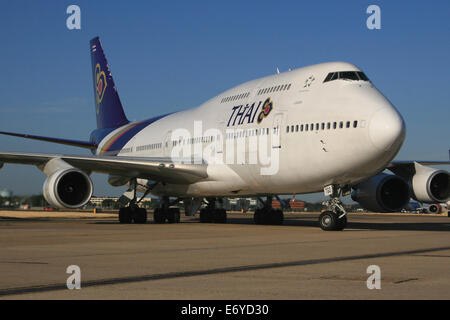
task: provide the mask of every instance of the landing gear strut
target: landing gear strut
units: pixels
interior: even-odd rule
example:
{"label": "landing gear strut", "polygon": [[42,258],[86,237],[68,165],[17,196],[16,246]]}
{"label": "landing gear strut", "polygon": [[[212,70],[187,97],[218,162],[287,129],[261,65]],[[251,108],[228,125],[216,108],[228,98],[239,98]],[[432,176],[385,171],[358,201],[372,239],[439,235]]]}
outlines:
{"label": "landing gear strut", "polygon": [[344,208],[340,199],[342,192],[342,188],[332,185],[334,186],[328,186],[326,192],[327,195],[330,195],[330,199],[327,200],[322,203],[326,208],[326,211],[323,211],[319,217],[319,225],[322,230],[329,231],[341,231],[346,227],[347,223],[347,214]]}
{"label": "landing gear strut", "polygon": [[[216,208],[216,198],[207,198],[206,201],[207,205],[206,207],[201,209],[200,212],[200,222],[205,223],[226,223],[227,219],[227,217],[226,210],[222,208]],[[219,202],[223,201],[219,198]]]}
{"label": "landing gear strut", "polygon": [[265,202],[260,198],[257,199],[263,204],[263,207],[255,210],[254,216],[254,220],[255,224],[274,225],[282,225],[284,220],[284,215],[282,209],[272,209],[272,196],[267,196],[267,200]]}
{"label": "landing gear strut", "polygon": [[[138,205],[141,200],[145,197],[147,193],[146,192],[138,202],[136,193],[137,185],[136,179],[133,179],[130,183],[130,187],[123,197],[119,198],[119,202],[124,202],[124,201],[128,202],[128,206],[119,208],[119,222],[122,224],[128,224],[133,222],[139,224],[145,224],[147,221],[147,212],[145,208],[140,208]],[[127,193],[132,195],[131,199],[128,198]]]}

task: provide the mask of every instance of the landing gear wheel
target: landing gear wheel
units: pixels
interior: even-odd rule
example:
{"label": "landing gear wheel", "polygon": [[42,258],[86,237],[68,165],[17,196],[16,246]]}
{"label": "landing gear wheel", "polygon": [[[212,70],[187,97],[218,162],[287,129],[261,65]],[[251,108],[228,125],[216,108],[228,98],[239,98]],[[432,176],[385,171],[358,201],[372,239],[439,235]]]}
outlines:
{"label": "landing gear wheel", "polygon": [[339,219],[338,220],[338,226],[336,230],[339,230],[340,231],[346,228],[347,224],[347,217],[346,214],[343,218]]}
{"label": "landing gear wheel", "polygon": [[165,222],[165,216],[161,208],[155,208],[154,213],[154,223],[157,224],[161,224]]}
{"label": "landing gear wheel", "polygon": [[254,215],[254,223],[257,224],[262,224],[263,222],[263,214],[261,209],[256,209]]}
{"label": "landing gear wheel", "polygon": [[337,213],[330,211],[324,211],[319,217],[319,224],[321,229],[327,231],[340,231],[344,229],[346,225],[347,221],[346,216],[340,219]]}
{"label": "landing gear wheel", "polygon": [[200,210],[200,222],[203,223],[208,223],[212,222],[212,217],[211,210],[207,209],[208,208],[204,208]]}
{"label": "landing gear wheel", "polygon": [[226,223],[227,221],[227,217],[226,210],[224,209],[216,209],[214,213],[214,219],[216,223]]}
{"label": "landing gear wheel", "polygon": [[278,209],[274,210],[272,209],[270,212],[270,224],[275,225],[282,225],[284,220],[284,216],[282,210]]}
{"label": "landing gear wheel", "polygon": [[129,207],[123,207],[119,209],[119,223],[122,224],[128,224],[132,223],[132,216],[131,211]]}
{"label": "landing gear wheel", "polygon": [[147,221],[147,212],[145,208],[134,208],[133,213],[133,219],[134,223],[141,224],[145,224]]}
{"label": "landing gear wheel", "polygon": [[169,210],[167,216],[167,222],[170,223],[179,223],[180,221],[180,209],[178,208],[169,208]]}

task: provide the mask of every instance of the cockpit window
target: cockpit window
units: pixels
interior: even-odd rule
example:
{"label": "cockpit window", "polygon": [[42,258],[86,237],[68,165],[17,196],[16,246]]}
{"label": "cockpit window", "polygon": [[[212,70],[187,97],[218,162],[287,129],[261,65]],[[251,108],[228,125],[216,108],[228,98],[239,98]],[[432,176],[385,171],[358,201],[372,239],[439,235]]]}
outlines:
{"label": "cockpit window", "polygon": [[333,81],[334,80],[339,79],[355,81],[369,81],[368,77],[362,72],[361,71],[355,72],[357,71],[343,71],[339,72],[333,72],[329,73],[323,82]]}
{"label": "cockpit window", "polygon": [[327,82],[330,81],[334,74],[333,72],[331,73],[329,73],[323,82]]}
{"label": "cockpit window", "polygon": [[346,71],[348,72],[339,72],[339,79],[352,80],[359,80],[359,78],[356,72]]}
{"label": "cockpit window", "polygon": [[359,76],[360,80],[365,81],[369,81],[368,77],[362,72],[357,72],[358,76]]}

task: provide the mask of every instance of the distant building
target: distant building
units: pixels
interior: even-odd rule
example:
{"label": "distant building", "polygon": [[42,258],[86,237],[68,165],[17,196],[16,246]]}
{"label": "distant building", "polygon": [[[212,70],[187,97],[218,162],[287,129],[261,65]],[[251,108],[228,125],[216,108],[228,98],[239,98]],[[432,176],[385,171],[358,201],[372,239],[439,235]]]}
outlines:
{"label": "distant building", "polygon": [[254,198],[227,198],[223,199],[224,203],[223,203],[226,210],[234,211],[238,211],[245,210],[243,211],[253,210],[256,208],[257,204],[257,200]]}
{"label": "distant building", "polygon": [[[98,197],[92,196],[94,197],[91,197],[90,201],[94,207],[102,207],[102,205],[103,201],[107,200],[111,200],[115,202],[120,198],[118,197]],[[140,202],[146,202],[146,201],[150,202],[153,200],[150,198],[145,198]]]}

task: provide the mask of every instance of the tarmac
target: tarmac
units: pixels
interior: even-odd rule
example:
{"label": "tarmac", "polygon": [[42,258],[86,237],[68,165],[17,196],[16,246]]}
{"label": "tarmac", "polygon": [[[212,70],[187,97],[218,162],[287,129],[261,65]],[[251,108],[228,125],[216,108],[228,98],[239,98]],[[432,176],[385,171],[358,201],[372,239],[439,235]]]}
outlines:
{"label": "tarmac", "polygon": [[[149,213],[149,223],[122,225],[118,223],[116,214],[66,213],[46,212],[36,213],[8,211],[0,211],[0,299],[227,299],[269,299],[286,300],[311,299],[450,299],[450,217],[442,215],[375,214],[349,213],[349,225],[344,231],[324,232],[317,225],[318,213],[285,213],[285,224],[281,226],[253,225],[252,214],[230,213],[227,224],[198,223],[198,217],[183,217],[180,224],[153,224]],[[66,283],[68,276],[67,267],[77,265],[81,271],[81,289],[68,290]],[[381,289],[369,289],[366,282],[373,274],[367,272],[368,266],[379,266]]]}

